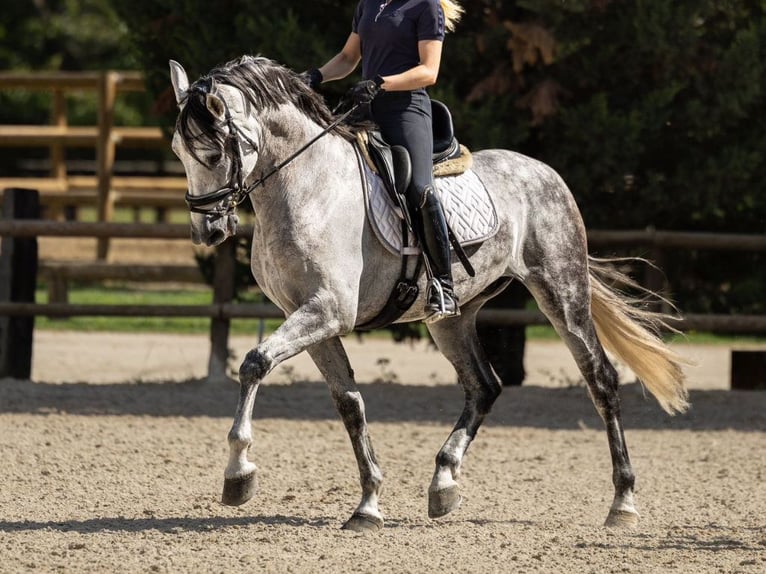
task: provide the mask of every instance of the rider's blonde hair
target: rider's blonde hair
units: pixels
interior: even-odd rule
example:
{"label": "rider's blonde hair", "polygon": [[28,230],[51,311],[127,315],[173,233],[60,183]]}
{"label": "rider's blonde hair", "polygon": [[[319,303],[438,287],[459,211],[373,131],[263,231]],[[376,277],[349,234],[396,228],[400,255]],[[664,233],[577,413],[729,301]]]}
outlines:
{"label": "rider's blonde hair", "polygon": [[460,19],[464,11],[457,1],[447,0],[439,0],[445,17],[445,29],[450,32],[454,31],[456,24]]}

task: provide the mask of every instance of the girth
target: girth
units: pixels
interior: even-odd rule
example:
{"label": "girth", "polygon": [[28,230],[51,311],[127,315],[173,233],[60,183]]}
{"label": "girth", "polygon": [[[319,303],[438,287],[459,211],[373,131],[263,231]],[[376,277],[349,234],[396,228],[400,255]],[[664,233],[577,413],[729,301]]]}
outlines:
{"label": "girth", "polygon": [[[377,137],[378,145],[370,145],[367,149],[369,156],[378,167],[378,171],[389,195],[402,212],[401,228],[403,247],[401,254],[400,274],[382,310],[371,320],[361,325],[356,326],[356,330],[372,330],[382,328],[394,322],[410,308],[418,298],[419,290],[417,282],[422,270],[422,258],[406,247],[412,225],[404,194],[409,186],[411,177],[411,166],[409,154],[402,146],[388,146],[380,137],[379,132],[370,132],[370,140]],[[363,187],[366,186],[364,171],[362,149],[355,145]],[[417,257],[413,274],[408,275],[408,263],[411,257]]]}

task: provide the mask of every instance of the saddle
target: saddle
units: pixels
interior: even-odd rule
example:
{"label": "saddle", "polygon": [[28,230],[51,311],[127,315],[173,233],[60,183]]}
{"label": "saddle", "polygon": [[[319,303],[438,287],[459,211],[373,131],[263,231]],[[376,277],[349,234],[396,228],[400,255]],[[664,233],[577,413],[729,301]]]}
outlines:
{"label": "saddle", "polygon": [[[417,283],[421,270],[420,250],[409,246],[413,228],[405,198],[405,194],[411,183],[412,169],[409,153],[403,146],[389,145],[378,130],[361,133],[357,141],[357,149],[368,169],[378,175],[383,188],[400,215],[400,245],[398,251],[402,257],[400,277],[384,307],[374,319],[362,325],[358,325],[357,329],[368,330],[382,327],[392,323],[411,307],[420,292]],[[472,162],[470,153],[465,147],[460,145],[455,137],[451,114],[443,103],[432,99],[433,131],[433,160],[435,177],[460,175],[470,169]],[[448,224],[449,236],[456,254],[465,267],[469,275],[473,276],[473,270],[458,240]],[[418,257],[415,270],[408,274],[408,257]]]}
{"label": "saddle", "polygon": [[[403,195],[410,185],[412,170],[409,152],[402,146],[390,146],[376,129],[359,133],[357,142],[360,151],[370,167],[381,177],[387,190],[394,199],[396,195]],[[438,177],[461,174],[471,167],[472,161],[469,150],[460,144],[455,136],[451,113],[445,104],[437,100],[431,100],[432,108],[432,128],[434,176]]]}

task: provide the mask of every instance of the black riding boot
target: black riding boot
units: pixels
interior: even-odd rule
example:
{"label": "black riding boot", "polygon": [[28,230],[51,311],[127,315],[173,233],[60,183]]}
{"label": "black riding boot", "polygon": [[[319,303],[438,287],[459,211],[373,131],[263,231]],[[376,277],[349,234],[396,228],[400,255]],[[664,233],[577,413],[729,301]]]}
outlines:
{"label": "black riding boot", "polygon": [[429,286],[426,310],[429,315],[425,321],[434,322],[444,318],[456,316],[460,314],[457,297],[454,293],[451,269],[451,254],[446,221],[443,209],[440,202],[433,192],[433,188],[427,187],[424,191],[424,198],[420,210],[420,216],[422,228],[421,239],[422,246],[429,263],[433,277]]}

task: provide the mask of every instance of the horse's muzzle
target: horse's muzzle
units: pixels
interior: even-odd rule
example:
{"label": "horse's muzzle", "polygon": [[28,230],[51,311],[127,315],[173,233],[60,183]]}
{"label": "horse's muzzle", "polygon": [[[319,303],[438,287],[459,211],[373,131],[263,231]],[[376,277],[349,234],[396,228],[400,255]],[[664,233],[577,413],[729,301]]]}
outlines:
{"label": "horse's muzzle", "polygon": [[236,214],[232,213],[222,216],[205,216],[198,218],[192,217],[191,230],[191,239],[194,245],[205,245],[209,247],[215,247],[230,237],[236,235],[239,218]]}

